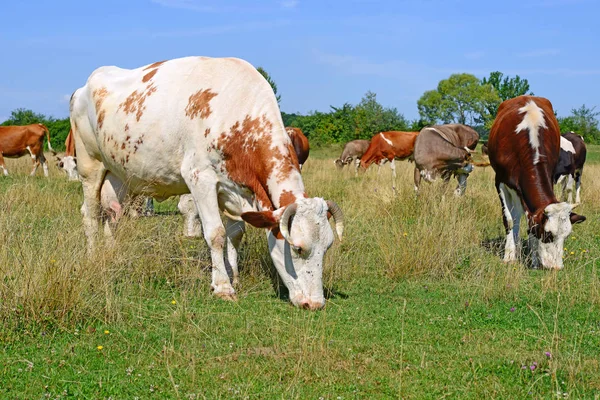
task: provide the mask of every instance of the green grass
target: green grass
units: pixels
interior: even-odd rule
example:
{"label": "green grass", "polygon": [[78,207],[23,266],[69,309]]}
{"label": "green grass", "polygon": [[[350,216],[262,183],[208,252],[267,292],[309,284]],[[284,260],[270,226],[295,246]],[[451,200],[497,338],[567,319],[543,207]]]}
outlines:
{"label": "green grass", "polygon": [[249,228],[240,256],[241,282],[236,303],[221,301],[210,295],[210,257],[204,241],[181,238],[182,222],[173,199],[156,206],[160,216],[124,221],[119,230],[117,247],[87,259],[79,209],[82,200],[80,184],[69,182],[53,168],[51,179],[26,177],[29,164],[22,160],[8,164],[13,175],[0,180],[0,394],[0,398],[185,398],[331,399],[438,398],[600,398],[600,224],[598,147],[590,146],[579,212],[589,217],[567,241],[564,271],[531,271],[523,264],[502,264],[496,245],[503,236],[499,202],[493,188],[491,168],[477,169],[470,178],[466,196],[456,200],[452,195],[453,186],[426,185],[417,200],[412,193],[412,164],[398,163],[398,197],[391,196],[389,167],[383,167],[379,176],[374,168],[356,179],[350,169],[338,174],[331,161],[340,149],[314,150],[303,172],[309,195],[335,199],[345,212],[347,229],[343,243],[337,242],[326,255],[324,283],[329,296],[325,310],[312,313],[294,308],[278,296],[263,231]]}

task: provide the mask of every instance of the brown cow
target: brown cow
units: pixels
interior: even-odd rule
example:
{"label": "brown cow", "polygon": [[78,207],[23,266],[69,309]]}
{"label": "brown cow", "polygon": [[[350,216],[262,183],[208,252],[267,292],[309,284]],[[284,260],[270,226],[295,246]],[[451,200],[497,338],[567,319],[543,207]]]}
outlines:
{"label": "brown cow", "polygon": [[553,174],[559,158],[560,144],[560,131],[551,102],[544,98],[529,96],[521,96],[502,102],[490,133],[488,144],[490,162],[496,174],[495,183],[501,202],[503,219],[506,232],[506,240],[504,262],[516,261],[518,252],[520,220],[524,211],[527,217],[529,242],[532,258],[532,265],[535,269],[541,264],[544,268],[559,269],[563,268],[563,243],[571,232],[573,224],[584,221],[585,217],[572,213],[574,206],[565,202],[559,203],[553,191]]}
{"label": "brown cow", "polygon": [[4,175],[9,175],[4,162],[4,157],[13,158],[18,158],[28,154],[32,156],[33,168],[30,175],[34,175],[41,162],[45,176],[48,177],[48,168],[46,159],[43,153],[43,144],[44,136],[47,136],[49,150],[54,153],[50,143],[50,136],[48,128],[42,124],[32,124],[23,126],[8,126],[0,127],[0,165],[3,169]]}
{"label": "brown cow", "polygon": [[457,177],[458,185],[454,194],[459,196],[464,194],[469,173],[473,170],[471,151],[476,148],[479,138],[478,133],[470,127],[462,124],[448,124],[423,128],[416,141],[414,153],[415,167],[414,174],[415,192],[418,192],[421,178],[428,182],[433,182],[439,175],[447,183],[453,175]]}
{"label": "brown cow", "polygon": [[76,158],[75,144],[73,136],[72,129],[69,132],[69,133],[65,142],[66,151],[63,158],[57,156],[57,164],[59,168],[64,170],[67,174],[69,181],[79,180],[79,177],[77,169]]}
{"label": "brown cow", "polygon": [[381,162],[389,161],[391,163],[392,175],[392,190],[396,192],[395,182],[396,180],[395,159],[404,160],[412,156],[416,139],[420,132],[387,131],[377,134],[373,137],[367,150],[361,160],[361,169],[365,170],[373,163],[380,165]]}
{"label": "brown cow", "polygon": [[573,197],[573,187],[575,184],[576,190],[576,204],[581,202],[580,194],[581,184],[581,178],[586,158],[587,150],[582,136],[578,135],[573,132],[569,132],[561,135],[561,147],[559,159],[555,169],[553,179],[555,184],[560,184],[562,188],[562,199],[572,203]]}
{"label": "brown cow", "polygon": [[300,169],[301,171],[303,165],[307,159],[309,155],[309,143],[307,137],[303,133],[301,129],[293,127],[286,127],[285,129],[291,140],[296,154],[297,156]]}

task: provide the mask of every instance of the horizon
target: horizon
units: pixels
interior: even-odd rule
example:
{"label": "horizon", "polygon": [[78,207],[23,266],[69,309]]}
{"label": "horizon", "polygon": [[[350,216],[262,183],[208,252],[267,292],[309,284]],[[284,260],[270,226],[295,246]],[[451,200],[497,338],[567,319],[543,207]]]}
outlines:
{"label": "horizon", "polygon": [[[311,111],[329,112],[331,106],[358,103],[367,91],[373,91],[383,106],[398,109],[409,121],[418,118],[417,101],[425,91],[436,88],[439,81],[455,73],[472,73],[480,79],[494,71],[527,79],[534,94],[549,99],[560,117],[583,105],[595,108],[600,84],[595,40],[600,33],[593,18],[600,7],[591,0],[556,0],[506,1],[502,6],[465,0],[413,2],[384,0],[329,1],[277,0],[260,1],[250,6],[243,1],[134,0],[125,4],[112,0],[105,2],[102,9],[70,0],[55,5],[35,0],[24,4],[13,3],[3,6],[4,22],[0,30],[0,43],[10,60],[0,65],[0,121],[6,120],[14,109],[23,108],[57,118],[68,118],[68,101],[72,92],[83,85],[93,70],[105,65],[135,68],[161,60],[193,55],[239,57],[265,69],[274,80],[282,97],[280,106],[281,112],[307,114]],[[520,20],[526,20],[527,28],[516,29]]]}

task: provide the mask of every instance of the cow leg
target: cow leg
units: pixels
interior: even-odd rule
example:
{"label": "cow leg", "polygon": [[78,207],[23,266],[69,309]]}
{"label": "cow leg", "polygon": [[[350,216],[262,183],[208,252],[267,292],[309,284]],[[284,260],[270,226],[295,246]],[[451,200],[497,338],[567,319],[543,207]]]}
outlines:
{"label": "cow leg", "polygon": [[[203,171],[193,167],[189,167],[185,162],[182,167],[184,179],[196,204],[202,224],[204,237],[211,251],[212,269],[212,279],[211,288],[216,296],[228,300],[237,300],[236,295],[227,272],[224,261],[224,249],[226,233],[223,223],[220,217],[217,190],[217,186],[218,178],[214,172],[207,169]],[[195,164],[195,162],[189,164]]]}
{"label": "cow leg", "polygon": [[226,217],[225,222],[226,222],[227,248],[227,257],[226,261],[231,269],[233,277],[233,285],[235,286],[239,284],[239,272],[237,258],[238,260],[238,252],[241,241],[245,232],[245,225],[244,221],[237,221]]}
{"label": "cow leg", "polygon": [[145,207],[143,214],[146,216],[153,216],[154,214],[154,202],[152,197],[151,196],[147,196],[146,199],[144,209]]}
{"label": "cow leg", "polygon": [[506,233],[506,240],[504,258],[504,262],[512,262],[517,260],[519,240],[519,235],[520,223],[523,212],[522,204],[518,195],[515,191],[507,187],[502,183],[496,184],[500,199],[503,213],[503,221]]}
{"label": "cow leg", "polygon": [[414,188],[415,194],[417,194],[418,195],[421,178],[420,170],[416,167],[414,169]]}
{"label": "cow leg", "polygon": [[392,158],[390,161],[390,165],[392,173],[392,189],[395,196],[396,194],[396,170],[395,159]]}
{"label": "cow leg", "polygon": [[[565,180],[563,194],[568,202],[571,203],[573,202],[573,188],[575,185],[575,183],[573,175],[569,174]],[[565,189],[566,191],[566,195],[564,195],[564,194]]]}
{"label": "cow leg", "polygon": [[468,174],[459,174],[456,176],[458,183],[456,190],[455,188],[454,195],[457,196],[463,196],[467,186],[467,182]]}
{"label": "cow leg", "polygon": [[0,166],[2,167],[4,175],[6,176],[8,175],[8,171],[5,166],[4,158],[1,152],[0,153]]}
{"label": "cow leg", "polygon": [[358,172],[360,165],[361,160],[358,158],[357,157],[354,161],[355,167],[355,177],[359,176],[358,175]]}
{"label": "cow leg", "polygon": [[100,192],[105,171],[101,163],[100,166],[97,170],[85,175],[85,178],[82,177],[82,185],[84,197],[84,202],[82,207],[82,211],[84,230],[87,241],[87,248],[88,254],[94,253],[96,237],[98,230],[98,226],[100,219]]}
{"label": "cow leg", "polygon": [[41,163],[43,168],[44,175],[45,177],[49,177],[48,164],[46,159],[42,151],[41,150],[39,157],[38,155],[38,159]]}
{"label": "cow leg", "polygon": [[579,169],[575,171],[575,178],[576,194],[576,198],[575,202],[578,203],[582,202],[581,201],[580,195],[581,183],[582,173],[582,169]]}
{"label": "cow leg", "polygon": [[188,194],[181,196],[178,204],[178,208],[184,218],[184,222],[183,233],[185,237],[200,237],[202,232],[201,224],[196,205],[192,196]]}

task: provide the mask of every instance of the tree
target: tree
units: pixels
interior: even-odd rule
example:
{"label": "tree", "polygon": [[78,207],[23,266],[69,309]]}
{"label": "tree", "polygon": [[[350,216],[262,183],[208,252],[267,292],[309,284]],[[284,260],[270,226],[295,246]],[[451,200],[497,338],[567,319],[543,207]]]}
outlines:
{"label": "tree", "polygon": [[408,124],[403,115],[398,112],[396,108],[384,108],[378,101],[374,92],[368,91],[363,97],[360,102],[355,108],[355,117],[356,133],[352,139],[369,139],[375,134],[382,131],[397,130],[406,130]]}
{"label": "tree", "polygon": [[481,85],[491,85],[494,89],[498,96],[500,101],[496,102],[492,102],[486,105],[488,113],[493,117],[492,120],[496,117],[499,104],[503,101],[526,94],[533,95],[533,92],[529,91],[530,87],[527,79],[523,79],[517,74],[513,79],[508,76],[504,77],[503,72],[495,71],[490,73],[489,79],[484,77],[481,81]]}
{"label": "tree", "polygon": [[585,141],[589,143],[600,143],[600,135],[599,122],[597,118],[600,114],[600,112],[595,111],[595,107],[589,108],[584,105],[577,109],[572,109],[570,116],[558,118],[558,121],[560,126],[561,132],[565,132],[572,131],[583,136]]}
{"label": "tree", "polygon": [[36,113],[31,110],[22,108],[17,109],[12,111],[10,117],[1,124],[5,126],[12,125],[27,125],[35,123],[45,123],[54,118],[47,118],[44,114]]}
{"label": "tree", "polygon": [[279,104],[281,99],[281,95],[278,95],[277,85],[271,77],[262,67],[258,67],[257,70],[261,75],[265,78],[272,88],[277,100],[279,106]]}
{"label": "tree", "polygon": [[441,122],[446,123],[456,122],[463,124],[487,123],[493,118],[486,107],[490,103],[499,102],[499,98],[492,85],[488,84],[483,85],[474,75],[464,73],[462,74],[453,74],[447,79],[440,81],[436,90],[427,91],[418,101],[418,108],[421,119],[430,124]]}

